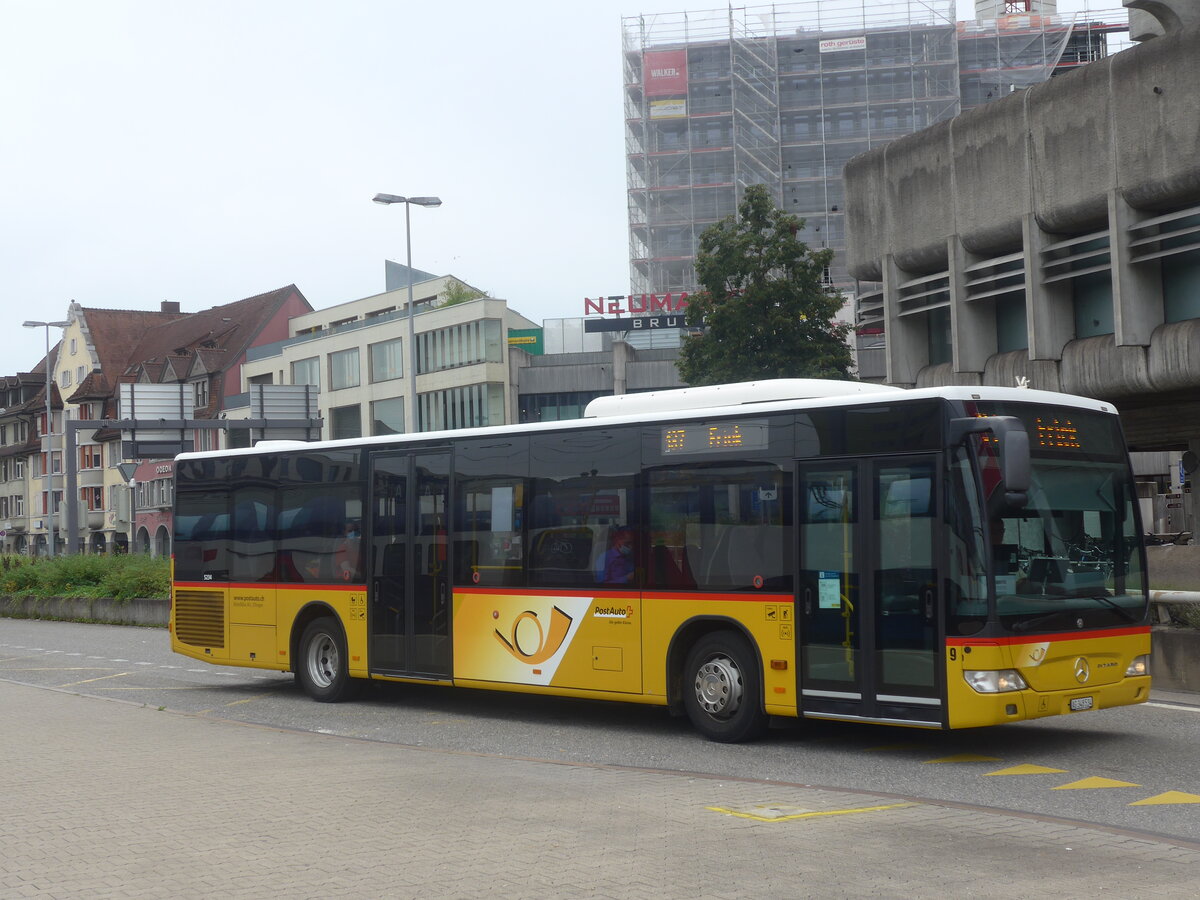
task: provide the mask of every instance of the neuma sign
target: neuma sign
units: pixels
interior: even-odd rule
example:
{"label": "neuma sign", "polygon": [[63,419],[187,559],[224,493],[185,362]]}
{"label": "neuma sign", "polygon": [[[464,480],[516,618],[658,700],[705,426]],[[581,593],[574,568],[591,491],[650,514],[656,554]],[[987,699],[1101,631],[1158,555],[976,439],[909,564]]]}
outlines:
{"label": "neuma sign", "polygon": [[651,294],[599,297],[594,299],[585,297],[585,315],[593,314],[636,315],[658,313],[680,312],[688,307],[687,292],[675,295],[669,293],[661,296]]}
{"label": "neuma sign", "polygon": [[644,92],[646,97],[687,96],[687,53],[684,49],[670,51],[646,51],[643,58],[643,76]]}

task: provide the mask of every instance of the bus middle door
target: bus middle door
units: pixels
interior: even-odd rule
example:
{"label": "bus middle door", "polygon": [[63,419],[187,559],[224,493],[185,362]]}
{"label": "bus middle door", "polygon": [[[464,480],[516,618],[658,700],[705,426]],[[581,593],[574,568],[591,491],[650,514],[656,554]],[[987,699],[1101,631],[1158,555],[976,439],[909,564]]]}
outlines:
{"label": "bus middle door", "polygon": [[371,457],[371,576],[369,584],[369,670],[386,674],[442,678],[450,676],[451,658],[449,611],[450,583],[448,564],[449,453],[445,451],[376,453]]}
{"label": "bus middle door", "polygon": [[939,662],[942,636],[940,584],[943,550],[937,457],[915,456],[808,462],[799,465],[799,556],[800,694],[803,714],[814,717],[905,723],[940,728],[945,718]]}

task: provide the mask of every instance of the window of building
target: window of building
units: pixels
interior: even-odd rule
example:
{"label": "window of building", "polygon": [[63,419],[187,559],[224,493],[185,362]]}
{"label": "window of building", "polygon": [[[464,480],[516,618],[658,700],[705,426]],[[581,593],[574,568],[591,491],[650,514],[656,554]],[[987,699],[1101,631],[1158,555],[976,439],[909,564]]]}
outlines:
{"label": "window of building", "polygon": [[71,385],[72,381],[71,371],[65,368],[60,374],[60,384],[65,387]]}
{"label": "window of building", "polygon": [[333,329],[350,324],[357,321],[357,316],[352,316],[334,321],[330,323],[330,328]]}
{"label": "window of building", "polygon": [[1002,353],[1017,350],[1028,349],[1028,338],[1027,315],[1024,294],[1013,297],[998,298],[995,303],[995,310],[997,341],[997,352]]}
{"label": "window of building", "polygon": [[195,450],[199,452],[214,450],[219,449],[219,441],[217,429],[198,429],[193,432],[193,442]]}
{"label": "window of building", "polygon": [[341,407],[330,408],[330,438],[335,440],[340,439],[358,438],[362,436],[360,404],[354,404]]}
{"label": "window of building", "polygon": [[929,364],[936,365],[950,362],[952,357],[950,310],[948,306],[930,310],[927,315],[927,332]]}
{"label": "window of building", "polygon": [[24,477],[25,468],[24,459],[22,458],[16,458],[13,462],[13,470],[12,477],[15,479]]}
{"label": "window of building", "polygon": [[291,363],[291,381],[293,385],[311,385],[319,388],[321,383],[320,376],[320,361],[318,357],[311,357]]}
{"label": "window of building", "polygon": [[523,423],[582,418],[584,410],[589,402],[598,397],[611,395],[613,391],[580,391],[576,392],[530,394],[522,394],[519,398],[519,421]]}
{"label": "window of building", "polygon": [[500,320],[488,319],[473,321],[417,335],[417,369],[420,374],[486,362],[503,362],[503,346]]}
{"label": "window of building", "polygon": [[248,380],[248,384],[253,385],[273,385],[273,373],[267,373],[262,375],[251,376]]}
{"label": "window of building", "polygon": [[499,382],[466,386],[418,395],[418,431],[443,430],[504,424],[504,388]]}
{"label": "window of building", "polygon": [[360,383],[359,349],[356,347],[329,353],[329,367],[330,389],[335,390],[357,387]]}
{"label": "window of building", "polygon": [[103,487],[85,487],[80,489],[80,501],[87,510],[92,511],[104,510],[103,497]]}
{"label": "window of building", "polygon": [[102,449],[101,445],[84,445],[79,448],[80,469],[96,469],[102,467]]}
{"label": "window of building", "polygon": [[197,381],[193,383],[194,406],[198,409],[207,407],[209,403],[209,390],[207,378]]}
{"label": "window of building", "polygon": [[1165,321],[1171,323],[1200,317],[1200,250],[1194,250],[1163,259],[1161,273],[1165,315]]}
{"label": "window of building", "polygon": [[398,434],[405,432],[404,412],[404,400],[401,396],[372,402],[371,407],[372,424],[371,429],[371,435]]}
{"label": "window of building", "polygon": [[24,516],[24,499],[22,495],[18,494],[16,495],[11,495],[9,499],[9,514],[13,516]]}
{"label": "window of building", "polygon": [[1115,328],[1113,308],[1113,299],[1111,275],[1107,270],[1078,276],[1072,280],[1074,299],[1075,325],[1075,338],[1082,338],[1113,333]]}
{"label": "window of building", "polygon": [[73,338],[70,341],[70,354],[74,356],[77,352],[77,339]]}
{"label": "window of building", "polygon": [[53,451],[51,456],[52,474],[60,474],[62,471],[62,451]]}
{"label": "window of building", "polygon": [[401,338],[369,345],[370,379],[372,383],[380,382],[400,378],[403,374],[403,355]]}
{"label": "window of building", "polygon": [[76,378],[78,383],[82,384],[85,379],[86,375],[86,370],[84,366],[79,366],[76,371]]}

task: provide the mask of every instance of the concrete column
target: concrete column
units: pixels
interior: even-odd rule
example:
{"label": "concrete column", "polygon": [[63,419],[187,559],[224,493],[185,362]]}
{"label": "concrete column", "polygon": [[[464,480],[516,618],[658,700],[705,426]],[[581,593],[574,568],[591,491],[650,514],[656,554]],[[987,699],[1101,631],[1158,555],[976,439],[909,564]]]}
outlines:
{"label": "concrete column", "polygon": [[970,304],[966,302],[967,293],[965,268],[980,260],[964,248],[956,235],[948,237],[949,286],[951,301],[951,330],[953,369],[955,373],[982,373],[988,358],[997,352],[996,320],[993,302],[983,301]]}
{"label": "concrete column", "polygon": [[622,395],[627,393],[628,379],[627,375],[628,365],[633,352],[629,344],[624,341],[614,341],[612,347],[613,356],[612,363],[613,391],[614,395]]}
{"label": "concrete column", "polygon": [[927,327],[924,316],[900,317],[899,312],[899,285],[904,279],[904,274],[896,264],[892,254],[887,254],[884,261],[883,282],[883,296],[885,331],[886,380],[888,384],[903,387],[915,387],[917,373],[929,364]]}
{"label": "concrete column", "polygon": [[1058,236],[1048,234],[1040,228],[1033,215],[1026,215],[1022,222],[1025,254],[1026,309],[1029,334],[1029,359],[1060,360],[1065,345],[1075,337],[1072,288],[1070,282],[1065,280],[1046,285],[1042,283],[1041,256],[1042,248],[1059,240]]}
{"label": "concrete column", "polygon": [[1118,190],[1112,190],[1108,193],[1110,245],[1115,341],[1117,346],[1148,346],[1154,329],[1164,321],[1164,311],[1160,260],[1135,264],[1130,263],[1132,237],[1129,228],[1145,216],[1128,205]]}

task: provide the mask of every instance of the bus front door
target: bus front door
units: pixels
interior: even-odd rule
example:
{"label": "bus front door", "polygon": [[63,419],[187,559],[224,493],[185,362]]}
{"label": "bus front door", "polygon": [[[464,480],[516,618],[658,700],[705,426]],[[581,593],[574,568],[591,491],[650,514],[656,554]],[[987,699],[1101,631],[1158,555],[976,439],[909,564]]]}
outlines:
{"label": "bus front door", "polygon": [[799,558],[800,692],[804,716],[941,726],[944,722],[943,688],[939,667],[942,634],[939,580],[943,547],[937,458],[931,455],[851,460],[824,460],[799,466]]}
{"label": "bus front door", "polygon": [[447,553],[449,452],[375,453],[371,461],[372,494],[370,523],[371,575],[369,586],[369,669],[376,673],[418,677],[446,678],[451,673],[451,650],[449,624],[449,578]]}

